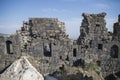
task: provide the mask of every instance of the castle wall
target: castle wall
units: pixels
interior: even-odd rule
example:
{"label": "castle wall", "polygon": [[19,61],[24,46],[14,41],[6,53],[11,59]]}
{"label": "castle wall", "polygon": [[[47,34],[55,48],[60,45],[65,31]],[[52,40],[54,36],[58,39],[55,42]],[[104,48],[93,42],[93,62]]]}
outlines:
{"label": "castle wall", "polygon": [[92,62],[92,64],[96,64],[101,68],[100,72],[101,71],[104,77],[115,72],[120,71],[120,41],[118,36],[120,35],[119,32],[119,19],[118,21],[114,26],[114,32],[112,33],[107,31],[105,17],[106,13],[101,13],[99,14],[83,14],[84,20],[83,18],[82,23],[80,27],[80,35],[78,39],[76,40],[72,40],[68,38],[68,36],[65,31],[65,26],[64,22],[62,22],[55,18],[31,18],[26,22],[24,21],[20,31],[19,29],[15,34],[8,36],[0,36],[0,72],[2,73],[4,70],[6,68],[14,61],[22,55],[28,55],[33,58],[31,58],[30,62],[33,63],[36,68],[44,75],[46,75],[51,74],[64,68],[71,66],[77,67],[81,67],[85,70],[87,70]]}

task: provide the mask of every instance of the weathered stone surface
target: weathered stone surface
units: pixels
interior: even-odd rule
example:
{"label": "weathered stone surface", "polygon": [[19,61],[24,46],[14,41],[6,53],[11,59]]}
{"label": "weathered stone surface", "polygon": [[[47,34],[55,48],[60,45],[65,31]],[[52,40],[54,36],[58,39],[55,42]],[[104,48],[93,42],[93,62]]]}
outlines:
{"label": "weathered stone surface", "polygon": [[31,65],[27,59],[28,58],[24,56],[14,62],[13,64],[4,71],[5,72],[0,75],[0,80],[44,80],[43,76]]}
{"label": "weathered stone surface", "polygon": [[44,79],[47,80],[57,80],[57,79],[51,76],[48,76]]}
{"label": "weathered stone surface", "polygon": [[[61,71],[68,68],[68,66],[73,67],[82,67],[85,71],[90,69],[88,68],[90,68],[97,72],[102,74],[103,78],[109,75],[110,74],[120,71],[120,20],[120,14],[118,17],[118,22],[115,23],[113,27],[113,33],[108,31],[106,27],[106,23],[105,19],[106,13],[92,14],[83,13],[83,19],[80,28],[80,35],[78,39],[77,40],[73,40],[69,39],[67,34],[66,33],[65,26],[64,22],[62,22],[55,18],[30,18],[28,22],[24,21],[21,30],[17,30],[15,34],[6,36],[4,35],[0,35],[0,73],[3,73],[6,68],[15,60],[19,57],[24,54],[33,57],[32,61],[31,62],[36,68],[39,72],[45,76],[50,75],[48,74],[53,74],[54,72]],[[101,68],[100,70],[95,68],[97,67],[96,66]]]}

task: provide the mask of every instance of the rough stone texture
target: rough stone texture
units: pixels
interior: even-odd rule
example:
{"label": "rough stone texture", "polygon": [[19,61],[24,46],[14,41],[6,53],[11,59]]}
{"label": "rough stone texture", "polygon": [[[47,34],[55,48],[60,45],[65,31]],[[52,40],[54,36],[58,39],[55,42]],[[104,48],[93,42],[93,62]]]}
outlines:
{"label": "rough stone texture", "polygon": [[113,28],[114,28],[113,32],[114,38],[116,38],[120,40],[120,34],[119,36],[120,32],[120,14],[118,17],[118,22],[115,23]]}
{"label": "rough stone texture", "polygon": [[57,79],[51,76],[48,76],[44,79],[47,80],[57,80]]}
{"label": "rough stone texture", "polygon": [[6,69],[4,73],[1,74],[0,79],[1,80],[44,80],[43,76],[31,65],[25,56],[22,57],[14,62],[11,66]]}
{"label": "rough stone texture", "polygon": [[105,18],[106,14],[107,13],[94,14],[90,14],[84,13],[82,14],[83,18],[82,23],[80,27],[80,35],[78,39],[77,40],[73,40],[69,39],[65,29],[65,23],[58,20],[59,19],[53,18],[30,18],[28,22],[24,21],[21,30],[17,30],[15,34],[6,36],[4,35],[0,35],[0,73],[4,72],[5,69],[15,60],[19,57],[24,54],[33,57],[33,59],[31,62],[35,68],[45,76],[52,74],[57,71],[61,71],[64,69],[68,69],[69,65],[71,67],[81,67],[86,71],[90,69],[92,69],[97,72],[102,74],[103,77],[116,73],[120,71],[120,16],[119,14],[118,20],[119,21],[115,23],[113,27],[113,33],[107,31]]}

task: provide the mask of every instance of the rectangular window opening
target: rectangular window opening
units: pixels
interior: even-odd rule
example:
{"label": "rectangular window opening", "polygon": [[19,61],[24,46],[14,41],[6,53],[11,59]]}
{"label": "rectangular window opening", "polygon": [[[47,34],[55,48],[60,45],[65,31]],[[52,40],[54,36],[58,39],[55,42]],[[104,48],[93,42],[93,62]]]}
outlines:
{"label": "rectangular window opening", "polygon": [[77,51],[77,49],[75,47],[73,50],[73,57],[76,57]]}
{"label": "rectangular window opening", "polygon": [[102,44],[98,44],[98,49],[101,49],[102,51],[103,45]]}

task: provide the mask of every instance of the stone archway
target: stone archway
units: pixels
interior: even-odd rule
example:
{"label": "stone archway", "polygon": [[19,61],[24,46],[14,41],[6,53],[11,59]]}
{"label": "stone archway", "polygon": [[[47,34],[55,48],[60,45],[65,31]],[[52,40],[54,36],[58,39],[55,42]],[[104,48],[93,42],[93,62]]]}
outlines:
{"label": "stone archway", "polygon": [[118,58],[119,49],[117,45],[113,45],[111,48],[110,52],[110,56],[113,58]]}

